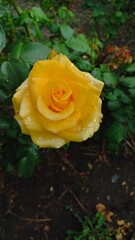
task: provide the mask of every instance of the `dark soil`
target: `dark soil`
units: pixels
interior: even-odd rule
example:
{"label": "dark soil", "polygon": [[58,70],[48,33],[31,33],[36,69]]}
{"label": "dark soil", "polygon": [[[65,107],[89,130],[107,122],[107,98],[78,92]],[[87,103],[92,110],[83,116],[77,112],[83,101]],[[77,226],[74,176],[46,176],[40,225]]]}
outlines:
{"label": "dark soil", "polygon": [[113,226],[117,227],[117,220],[122,220],[133,223],[132,227],[128,229],[124,239],[134,239],[135,227],[135,159],[132,158],[126,159],[120,156],[105,156],[97,147],[93,145],[91,139],[83,143],[72,143],[67,151],[63,150],[47,150],[43,151],[42,162],[35,174],[31,179],[22,179],[15,175],[5,174],[1,169],[0,180],[0,240],[43,240],[47,239],[52,240],[64,240],[68,229],[78,230],[79,225],[75,215],[77,213],[82,216],[93,214],[96,212],[96,205],[99,203],[103,203],[107,208],[107,210],[113,212],[112,221]]}

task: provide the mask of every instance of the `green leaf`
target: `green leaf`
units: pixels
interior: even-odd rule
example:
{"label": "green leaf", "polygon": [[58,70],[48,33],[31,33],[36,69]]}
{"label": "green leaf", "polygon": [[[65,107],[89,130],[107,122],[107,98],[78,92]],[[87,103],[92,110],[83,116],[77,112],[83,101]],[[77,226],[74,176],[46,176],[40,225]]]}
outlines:
{"label": "green leaf", "polygon": [[47,23],[47,27],[49,28],[50,32],[55,33],[59,32],[59,30],[60,26],[57,24],[50,21],[50,22]]}
{"label": "green leaf", "polygon": [[128,104],[126,107],[126,104],[124,108],[125,116],[125,120],[126,118],[129,119],[135,119],[135,110],[134,112],[135,107],[135,103],[133,100],[132,104]]}
{"label": "green leaf", "polygon": [[22,61],[15,59],[11,59],[11,61],[5,61],[1,66],[1,71],[3,78],[3,83],[7,89],[11,91],[12,90],[16,88],[26,79],[28,75],[28,71],[26,67],[23,63]]}
{"label": "green leaf", "polygon": [[125,104],[132,104],[131,99],[128,95],[130,94],[126,95],[128,94],[125,94],[123,91],[119,97],[120,101],[121,102]]}
{"label": "green leaf", "polygon": [[98,58],[98,54],[95,52],[96,51],[92,49],[91,54],[92,62],[95,62]]}
{"label": "green leaf", "polygon": [[58,17],[63,20],[68,21],[72,20],[74,17],[74,13],[67,8],[68,7],[63,6],[59,8],[58,13]]}
{"label": "green leaf", "polygon": [[135,72],[135,62],[133,63],[131,63],[127,68],[127,72],[131,72],[129,73]]}
{"label": "green leaf", "polygon": [[107,130],[107,135],[108,141],[117,143],[118,144],[125,138],[127,131],[125,127],[122,123],[115,123],[111,125],[110,126]]}
{"label": "green leaf", "polygon": [[103,79],[106,85],[109,86],[115,87],[117,84],[117,80],[118,82],[116,75],[111,72],[106,72],[104,73],[103,74]]}
{"label": "green leaf", "polygon": [[107,105],[109,110],[113,111],[118,109],[122,106],[121,105],[120,101],[116,101],[118,100],[114,101],[108,101]]}
{"label": "green leaf", "polygon": [[1,81],[1,84],[4,85],[7,90],[12,91],[14,87],[14,81],[16,81],[17,77],[15,73],[13,68],[12,67],[11,63],[7,61],[6,61],[2,63],[1,67],[1,71],[3,78]]}
{"label": "green leaf", "polygon": [[14,168],[13,164],[11,163],[7,163],[5,167],[5,170],[9,173],[13,172]]}
{"label": "green leaf", "polygon": [[19,126],[17,122],[13,117],[10,121],[10,128],[8,128],[6,129],[6,133],[9,138],[16,139],[18,136],[18,132],[19,134],[20,130]]}
{"label": "green leaf", "polygon": [[116,101],[117,99],[117,97],[115,93],[113,92],[111,92],[107,93],[107,91],[104,95],[106,99],[110,100],[111,101]]}
{"label": "green leaf", "polygon": [[0,53],[6,45],[6,38],[5,33],[2,26],[0,24]]}
{"label": "green leaf", "polygon": [[93,69],[93,65],[88,61],[90,60],[86,60],[78,59],[75,63],[76,65],[80,70],[88,72],[92,70]]}
{"label": "green leaf", "polygon": [[34,172],[34,168],[31,161],[29,160],[27,156],[26,156],[22,158],[21,157],[18,168],[19,174],[21,177],[26,177],[24,178],[31,177],[32,176]]}
{"label": "green leaf", "polygon": [[21,60],[11,59],[11,61],[10,61],[15,74],[16,74],[18,80],[17,81],[17,88],[18,86],[18,85],[24,81],[27,77],[29,72],[28,70],[29,70],[25,64],[25,62],[24,64]]}
{"label": "green leaf", "polygon": [[112,110],[111,114],[111,118],[114,119],[112,120],[116,122],[126,124],[124,123],[128,121],[128,117],[129,116],[125,115],[125,111],[123,109],[119,109],[119,108],[115,111]]}
{"label": "green leaf", "polygon": [[6,118],[6,117],[1,114],[0,115],[0,129],[5,129],[5,130],[9,128],[10,126],[10,120]]}
{"label": "green leaf", "polygon": [[64,39],[68,40],[72,38],[74,33],[74,31],[69,25],[65,24],[61,24],[60,27],[60,31]]}
{"label": "green leaf", "polygon": [[58,53],[60,54],[61,53],[65,55],[69,58],[70,58],[70,53],[66,45],[62,43],[56,42],[53,44],[53,49]]}
{"label": "green leaf", "polygon": [[70,144],[71,143],[66,143],[68,144],[65,144],[62,148],[66,151],[68,151]]}
{"label": "green leaf", "polygon": [[44,36],[40,28],[38,23],[37,22],[33,22],[34,27],[35,25],[35,30],[37,38],[41,41],[45,40],[44,39]]}
{"label": "green leaf", "polygon": [[91,74],[93,74],[91,75],[100,80],[103,80],[102,74],[100,70],[101,69],[95,68],[92,72]]}
{"label": "green leaf", "polygon": [[115,14],[116,17],[120,19],[117,20],[120,21],[122,23],[124,23],[127,18],[127,14],[126,14],[121,11],[117,11]]}
{"label": "green leaf", "polygon": [[82,53],[88,53],[86,54],[91,55],[91,49],[88,43],[79,37],[72,37],[71,39],[66,41],[67,46],[72,49],[78,51]]}
{"label": "green leaf", "polygon": [[23,43],[16,43],[18,44],[14,44],[11,52],[11,58],[13,58],[20,59],[21,51],[22,51]]}
{"label": "green leaf", "polygon": [[[22,59],[29,68],[29,64],[33,65],[32,64],[39,60],[43,60],[46,59],[49,54],[51,49],[43,44],[39,43],[19,43],[14,45],[11,54],[11,58]],[[42,33],[36,32],[39,38],[42,38]],[[39,30],[40,32],[40,29]]]}
{"label": "green leaf", "polygon": [[31,140],[29,136],[22,134],[21,134],[18,139],[19,143],[21,143],[23,145],[30,144],[31,142]]}
{"label": "green leaf", "polygon": [[18,25],[23,25],[25,23],[29,23],[31,20],[29,16],[29,15],[28,11],[24,11],[18,16],[17,23],[18,21]]}
{"label": "green leaf", "polygon": [[126,95],[125,91],[121,90],[123,89],[115,88],[113,92],[110,92],[105,95],[106,98],[112,101],[118,100],[120,103],[129,104],[131,103],[131,97],[130,99],[128,92]]}
{"label": "green leaf", "polygon": [[126,86],[128,88],[135,88],[135,77],[122,77],[120,80],[122,85]]}
{"label": "green leaf", "polygon": [[[0,89],[0,97],[3,101],[9,99],[12,95],[12,94],[8,92],[7,94],[7,91],[4,89]],[[0,86],[2,88],[4,86]]]}
{"label": "green leaf", "polygon": [[2,17],[6,12],[6,7],[4,7],[0,5],[0,17]]}
{"label": "green leaf", "polygon": [[30,147],[28,148],[27,155],[29,159],[31,159],[32,162],[33,160],[33,164],[35,167],[38,166],[39,162],[40,162],[39,151],[39,147],[36,145],[32,143]]}
{"label": "green leaf", "polygon": [[129,130],[131,134],[135,136],[135,124],[134,119],[132,122],[131,120],[128,124],[128,130]]}
{"label": "green leaf", "polygon": [[30,11],[29,11],[32,18],[37,22],[41,22],[48,21],[47,15],[45,13],[40,7],[32,7]]}
{"label": "green leaf", "polygon": [[104,16],[105,15],[105,11],[104,6],[103,4],[99,2],[100,3],[95,4],[95,6],[92,10],[92,16],[96,18],[97,17]]}
{"label": "green leaf", "polygon": [[48,59],[47,58],[49,54],[51,49],[43,44],[39,43],[31,42],[33,43],[28,43],[23,45],[21,53],[20,58],[22,58],[24,62],[25,62],[32,65],[33,64],[37,61],[42,60]]}
{"label": "green leaf", "polygon": [[135,98],[135,87],[134,89],[130,89],[128,90],[131,95],[131,96]]}
{"label": "green leaf", "polygon": [[97,229],[98,230],[99,228],[100,230],[103,225],[105,221],[105,216],[101,214],[100,215],[99,219],[98,217],[97,226],[96,224],[95,229]]}
{"label": "green leaf", "polygon": [[117,11],[115,14],[116,17],[121,18],[123,15],[124,14],[120,11]]}
{"label": "green leaf", "polygon": [[109,72],[108,71],[109,69],[107,65],[105,64],[100,64],[100,69],[101,73]]}
{"label": "green leaf", "polygon": [[32,176],[35,170],[35,167],[37,167],[40,161],[39,154],[39,149],[35,144],[31,144],[31,146],[27,149],[26,156],[22,157],[19,162],[18,169],[20,177],[21,176],[27,178]]}

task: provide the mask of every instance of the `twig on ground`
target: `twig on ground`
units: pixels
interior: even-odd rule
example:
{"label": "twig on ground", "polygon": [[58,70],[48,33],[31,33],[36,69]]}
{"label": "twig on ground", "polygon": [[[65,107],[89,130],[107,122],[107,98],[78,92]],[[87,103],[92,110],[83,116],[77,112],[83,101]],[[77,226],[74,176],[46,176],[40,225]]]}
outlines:
{"label": "twig on ground", "polygon": [[64,158],[64,162],[68,165],[69,165],[70,168],[73,168],[71,169],[75,172],[73,173],[78,173],[74,166],[73,167],[73,163],[72,165],[66,158]]}
{"label": "twig on ground", "polygon": [[67,189],[60,195],[59,200],[60,201],[69,190]]}
{"label": "twig on ground", "polygon": [[69,191],[72,195],[78,204],[82,209],[85,213],[88,213],[86,209],[77,197],[70,189]]}
{"label": "twig on ground", "polygon": [[53,219],[47,218],[44,219],[43,217],[42,219],[38,218],[27,218],[19,215],[11,211],[7,211],[5,215],[11,214],[12,215],[16,217],[21,219],[21,220],[33,222],[39,222],[37,223],[42,222],[50,221]]}
{"label": "twig on ground", "polygon": [[85,213],[88,213],[86,209],[77,197],[73,192],[73,191],[69,189],[65,189],[65,191],[60,195],[59,200],[60,201],[64,196],[64,195],[68,193],[68,192],[73,196],[77,203]]}
{"label": "twig on ground", "polygon": [[47,233],[44,231],[44,235],[46,240],[49,240]]}

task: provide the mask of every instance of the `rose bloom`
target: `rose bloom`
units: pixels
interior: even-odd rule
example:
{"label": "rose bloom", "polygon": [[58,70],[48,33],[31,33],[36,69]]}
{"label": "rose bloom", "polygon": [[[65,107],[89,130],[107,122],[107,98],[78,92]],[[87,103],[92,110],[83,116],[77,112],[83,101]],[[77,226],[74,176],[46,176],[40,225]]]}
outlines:
{"label": "rose bloom", "polygon": [[23,134],[30,135],[33,142],[42,148],[49,147],[58,148],[71,141],[80,142],[92,137],[94,133],[98,130],[102,117],[101,108],[102,102],[100,98],[100,94],[104,84],[100,81],[94,78],[90,73],[82,72],[64,55],[60,54],[55,56],[51,59],[36,62],[33,67],[28,77],[17,89],[13,97],[13,102],[15,113],[15,118],[18,122],[21,128]]}

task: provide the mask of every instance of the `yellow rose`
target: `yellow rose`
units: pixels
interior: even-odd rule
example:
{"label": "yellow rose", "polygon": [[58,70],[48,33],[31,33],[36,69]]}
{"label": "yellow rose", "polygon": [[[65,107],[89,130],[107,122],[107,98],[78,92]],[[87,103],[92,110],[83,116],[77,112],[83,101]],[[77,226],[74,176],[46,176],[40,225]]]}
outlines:
{"label": "yellow rose", "polygon": [[34,143],[41,147],[49,147],[58,148],[71,141],[81,142],[91,137],[98,129],[102,118],[101,107],[102,102],[100,96],[103,86],[103,82],[97,80],[88,73],[82,72],[64,55],[60,54],[55,56],[49,60],[39,61],[35,63],[28,77],[17,89],[13,97],[13,102],[15,113],[15,118],[19,124],[23,133],[31,136]]}

